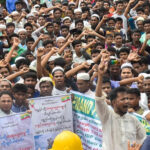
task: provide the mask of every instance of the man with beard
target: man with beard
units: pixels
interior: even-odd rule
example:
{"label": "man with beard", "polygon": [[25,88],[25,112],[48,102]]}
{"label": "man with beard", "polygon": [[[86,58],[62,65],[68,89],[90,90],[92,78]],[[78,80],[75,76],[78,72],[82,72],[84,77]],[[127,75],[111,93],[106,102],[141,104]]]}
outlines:
{"label": "man with beard", "polygon": [[107,105],[105,100],[106,98],[106,94],[102,92],[102,82],[103,76],[107,70],[108,64],[108,60],[104,57],[102,55],[102,60],[98,68],[98,78],[95,97],[96,103],[96,110],[102,124],[103,136],[103,150],[127,150],[128,141],[134,141],[138,143],[138,144],[142,144],[145,138],[146,138],[146,134],[144,129],[141,124],[136,118],[137,117],[132,116],[127,113],[128,109],[128,102],[127,91],[125,87],[119,87],[113,90],[110,94],[110,98],[113,108],[113,110],[109,109],[108,105]]}

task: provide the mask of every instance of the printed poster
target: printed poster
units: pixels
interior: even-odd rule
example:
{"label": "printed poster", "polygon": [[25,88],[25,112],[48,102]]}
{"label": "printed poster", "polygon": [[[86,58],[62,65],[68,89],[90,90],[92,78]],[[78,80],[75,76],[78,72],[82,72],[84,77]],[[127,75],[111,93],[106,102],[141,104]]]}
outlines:
{"label": "printed poster", "polygon": [[70,95],[61,95],[63,96],[59,96],[41,97],[37,98],[29,101],[30,105],[30,109],[32,110],[32,123],[34,135],[35,143],[35,150],[46,150],[51,148],[54,140],[55,136],[64,130],[68,130],[73,131],[73,126],[72,107],[71,99]]}
{"label": "printed poster", "polygon": [[31,120],[30,114],[26,113],[22,114],[19,114],[11,115],[3,117],[0,117],[0,150],[34,150],[34,140],[32,131]]}

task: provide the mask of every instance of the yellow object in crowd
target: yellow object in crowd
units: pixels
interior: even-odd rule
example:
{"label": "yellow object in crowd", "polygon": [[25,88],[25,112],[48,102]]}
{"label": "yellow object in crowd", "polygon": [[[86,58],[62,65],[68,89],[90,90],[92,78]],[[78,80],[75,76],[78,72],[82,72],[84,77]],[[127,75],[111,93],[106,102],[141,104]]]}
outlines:
{"label": "yellow object in crowd", "polygon": [[82,143],[79,137],[79,136],[74,133],[70,131],[64,131],[62,132],[58,135],[56,137],[53,144],[52,149],[48,149],[51,150],[83,150],[82,145]]}

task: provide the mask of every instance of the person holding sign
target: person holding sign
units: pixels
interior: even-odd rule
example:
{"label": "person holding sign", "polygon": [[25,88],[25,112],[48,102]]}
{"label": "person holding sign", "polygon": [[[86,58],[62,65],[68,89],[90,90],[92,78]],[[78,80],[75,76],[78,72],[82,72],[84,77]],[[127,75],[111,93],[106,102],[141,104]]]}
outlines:
{"label": "person holding sign", "polygon": [[146,137],[146,134],[144,129],[140,123],[136,118],[137,117],[132,116],[127,113],[128,109],[128,103],[127,92],[125,87],[119,87],[115,89],[110,93],[110,97],[111,103],[113,107],[113,110],[109,108],[105,100],[106,99],[106,95],[102,90],[102,81],[103,77],[107,70],[108,66],[109,56],[105,53],[102,57],[101,62],[98,68],[98,79],[96,89],[95,99],[96,101],[96,110],[99,117],[102,123],[103,137],[103,150],[127,150],[128,148],[128,141],[133,142],[135,141],[138,144],[142,144]]}
{"label": "person holding sign", "polygon": [[14,114],[11,110],[11,109],[13,102],[13,98],[11,93],[7,91],[2,91],[0,94],[0,117],[2,117],[8,115]]}

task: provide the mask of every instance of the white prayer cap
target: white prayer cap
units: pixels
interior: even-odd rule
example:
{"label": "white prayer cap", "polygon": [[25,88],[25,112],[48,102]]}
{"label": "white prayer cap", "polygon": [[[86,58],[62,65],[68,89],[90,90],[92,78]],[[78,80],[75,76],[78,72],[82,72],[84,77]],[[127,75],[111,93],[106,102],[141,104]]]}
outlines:
{"label": "white prayer cap", "polygon": [[114,59],[117,60],[118,58],[114,56],[110,56],[110,59]]}
{"label": "white prayer cap", "polygon": [[58,55],[54,55],[50,57],[48,61],[49,62],[54,61],[56,59],[62,57]]}
{"label": "white prayer cap", "polygon": [[60,36],[56,38],[56,42],[58,42],[58,40],[63,39],[65,40],[66,39],[62,36]]}
{"label": "white prayer cap", "polygon": [[30,70],[37,71],[36,67],[37,65],[37,61],[35,60],[31,62],[29,68]]}
{"label": "white prayer cap", "polygon": [[14,11],[10,14],[14,15],[18,15],[19,13],[16,11]]}
{"label": "white prayer cap", "polygon": [[146,78],[148,74],[146,73],[141,73],[137,76],[144,76],[144,78]]}
{"label": "white prayer cap", "polygon": [[19,28],[18,33],[23,32],[27,32],[26,29],[22,29],[24,28],[20,29]]}
{"label": "white prayer cap", "polygon": [[43,82],[48,81],[52,83],[52,79],[49,77],[42,77],[39,82],[39,84]]}
{"label": "white prayer cap", "polygon": [[12,64],[11,66],[12,68],[17,66],[15,65],[17,64]]}
{"label": "white prayer cap", "polygon": [[74,8],[74,13],[81,12],[82,14],[82,10],[79,8],[75,9]]}
{"label": "white prayer cap", "polygon": [[20,60],[25,60],[25,57],[20,56],[15,59],[15,63]]}
{"label": "white prayer cap", "polygon": [[38,8],[36,7],[40,8],[40,5],[37,4],[32,7],[36,8]]}
{"label": "white prayer cap", "polygon": [[136,22],[138,21],[142,21],[146,20],[142,17],[138,17],[136,20]]}
{"label": "white prayer cap", "polygon": [[38,13],[38,10],[37,12],[34,8],[32,11],[31,9],[31,14]]}
{"label": "white prayer cap", "polygon": [[11,87],[12,85],[12,84],[9,80],[5,79],[1,79],[0,82],[5,81],[9,83],[10,85]]}
{"label": "white prayer cap", "polygon": [[63,18],[62,21],[63,22],[68,19],[69,20],[71,21],[71,18],[67,16]]}
{"label": "white prayer cap", "polygon": [[27,15],[26,18],[33,17],[35,16],[33,15],[35,14],[31,13]]}
{"label": "white prayer cap", "polygon": [[90,79],[90,77],[88,73],[78,73],[77,76],[77,80],[82,80],[89,81]]}
{"label": "white prayer cap", "polygon": [[54,74],[54,72],[59,71],[65,72],[64,71],[64,69],[62,67],[58,66],[54,68],[53,67],[52,74]]}
{"label": "white prayer cap", "polygon": [[0,29],[6,29],[6,25],[0,24]]}
{"label": "white prayer cap", "polygon": [[127,62],[127,63],[122,64],[121,66],[121,70],[124,68],[128,68],[128,67],[132,69],[133,69],[133,68],[132,64]]}
{"label": "white prayer cap", "polygon": [[75,3],[73,2],[69,2],[69,5],[75,5]]}
{"label": "white prayer cap", "polygon": [[94,14],[90,17],[95,17],[99,19],[100,21],[100,19],[99,15],[95,14]]}

